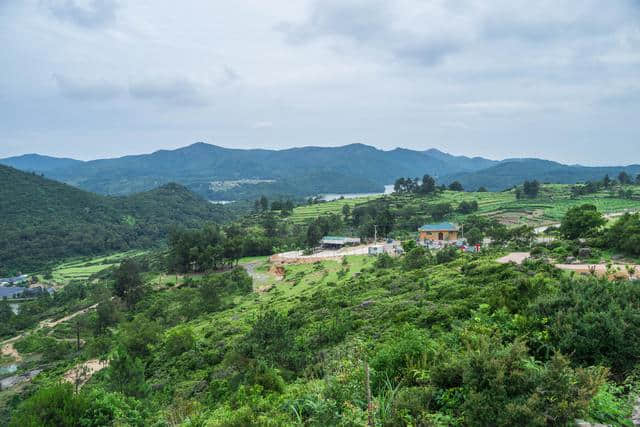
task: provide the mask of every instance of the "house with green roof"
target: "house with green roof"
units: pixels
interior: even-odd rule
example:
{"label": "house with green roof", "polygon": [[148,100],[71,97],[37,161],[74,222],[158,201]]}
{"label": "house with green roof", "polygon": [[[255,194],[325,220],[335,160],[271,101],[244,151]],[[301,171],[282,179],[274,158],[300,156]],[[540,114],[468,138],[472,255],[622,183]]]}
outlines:
{"label": "house with green roof", "polygon": [[430,241],[453,242],[458,240],[460,229],[458,225],[450,222],[444,222],[440,223],[423,225],[418,229],[419,235],[419,239],[422,241],[430,240]]}

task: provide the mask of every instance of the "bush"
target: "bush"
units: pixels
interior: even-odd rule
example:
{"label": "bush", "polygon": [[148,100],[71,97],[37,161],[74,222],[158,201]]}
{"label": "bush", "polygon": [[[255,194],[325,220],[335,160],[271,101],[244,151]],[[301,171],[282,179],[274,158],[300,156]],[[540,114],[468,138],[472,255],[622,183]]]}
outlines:
{"label": "bush", "polygon": [[403,268],[406,270],[412,270],[419,269],[425,267],[429,263],[429,259],[427,258],[428,252],[421,246],[417,246],[404,255],[403,260]]}
{"label": "bush", "polygon": [[185,327],[179,327],[169,332],[165,342],[165,348],[168,355],[174,357],[179,355],[194,348],[195,344],[195,340],[192,329],[189,327],[183,326]]}

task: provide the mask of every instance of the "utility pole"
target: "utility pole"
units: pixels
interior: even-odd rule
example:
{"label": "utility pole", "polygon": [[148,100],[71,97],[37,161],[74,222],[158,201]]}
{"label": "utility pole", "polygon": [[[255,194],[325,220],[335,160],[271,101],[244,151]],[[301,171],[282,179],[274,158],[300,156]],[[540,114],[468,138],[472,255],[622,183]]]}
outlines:
{"label": "utility pole", "polygon": [[367,362],[365,359],[364,363],[365,377],[365,385],[367,402],[368,426],[372,427],[374,426],[373,411],[372,397],[371,395],[370,380],[369,367]]}
{"label": "utility pole", "polygon": [[79,353],[80,349],[80,321],[78,318],[76,321],[76,326],[77,344],[77,350]]}
{"label": "utility pole", "polygon": [[374,224],[374,243],[378,242],[377,241],[377,226],[378,225]]}

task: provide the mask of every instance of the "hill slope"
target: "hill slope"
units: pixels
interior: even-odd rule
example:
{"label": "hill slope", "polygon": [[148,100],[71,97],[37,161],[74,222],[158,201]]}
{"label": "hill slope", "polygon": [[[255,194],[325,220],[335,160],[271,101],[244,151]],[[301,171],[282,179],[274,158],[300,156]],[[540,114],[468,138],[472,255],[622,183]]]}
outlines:
{"label": "hill slope", "polygon": [[541,182],[568,184],[593,180],[600,180],[607,174],[614,179],[623,170],[635,177],[640,171],[640,165],[601,167],[588,167],[576,165],[566,165],[551,161],[536,159],[511,159],[505,160],[494,166],[479,171],[456,173],[442,179],[446,183],[458,180],[466,190],[474,190],[482,186],[493,191],[503,190],[522,183],[526,180],[536,179]]}
{"label": "hill slope", "polygon": [[0,274],[39,268],[50,261],[66,257],[103,253],[110,251],[149,247],[165,237],[169,228],[175,225],[195,227],[206,221],[219,222],[228,219],[228,213],[223,207],[210,204],[180,185],[169,184],[155,190],[126,197],[107,197],[86,192],[70,186],[4,166],[0,167]]}

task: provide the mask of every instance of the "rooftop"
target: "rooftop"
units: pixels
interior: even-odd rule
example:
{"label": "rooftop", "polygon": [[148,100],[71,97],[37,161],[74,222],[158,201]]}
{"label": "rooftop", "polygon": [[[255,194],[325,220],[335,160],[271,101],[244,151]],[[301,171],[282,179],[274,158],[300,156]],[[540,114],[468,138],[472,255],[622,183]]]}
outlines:
{"label": "rooftop", "polygon": [[455,224],[448,222],[443,222],[441,223],[431,224],[427,224],[420,227],[418,231],[458,231],[459,227]]}

